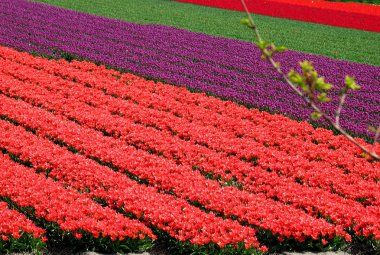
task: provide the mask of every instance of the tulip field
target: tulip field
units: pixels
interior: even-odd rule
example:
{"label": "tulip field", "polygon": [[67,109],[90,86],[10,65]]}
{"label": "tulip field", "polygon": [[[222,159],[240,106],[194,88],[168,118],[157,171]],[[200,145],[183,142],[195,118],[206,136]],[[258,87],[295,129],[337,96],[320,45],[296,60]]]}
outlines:
{"label": "tulip field", "polygon": [[[250,42],[198,33],[162,24],[142,24],[109,18],[24,0],[0,0],[0,254],[10,254],[15,251],[27,251],[42,254],[51,246],[67,246],[76,251],[94,251],[120,254],[150,250],[158,245],[170,254],[259,255],[290,251],[336,251],[359,245],[369,254],[380,253],[380,163],[363,152],[343,136],[335,134],[327,122],[309,120],[311,111],[270,66],[260,58],[261,52]],[[333,84],[332,99],[323,109],[333,115],[339,101],[339,93],[346,75],[354,76],[362,88],[348,95],[341,117],[341,125],[361,144],[380,154],[380,144],[368,127],[380,125],[380,66],[369,62],[360,63],[292,50],[277,55],[286,72],[303,59],[311,60],[320,74]],[[191,2],[201,11],[208,1],[172,1],[179,9]],[[103,5],[113,8],[111,2],[103,1]],[[378,22],[371,12],[372,22]]]}

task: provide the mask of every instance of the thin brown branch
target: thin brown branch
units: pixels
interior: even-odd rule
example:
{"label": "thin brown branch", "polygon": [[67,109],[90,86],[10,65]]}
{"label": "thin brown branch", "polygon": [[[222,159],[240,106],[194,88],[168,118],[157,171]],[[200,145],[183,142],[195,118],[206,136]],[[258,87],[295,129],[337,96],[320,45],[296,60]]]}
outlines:
{"label": "thin brown branch", "polygon": [[241,0],[241,2],[246,13],[251,24],[251,26],[255,33],[258,40],[261,41],[262,41],[262,38],[258,30],[254,20],[251,14],[248,9],[246,4],[244,0]]}
{"label": "thin brown branch", "polygon": [[342,93],[340,97],[340,100],[339,105],[336,111],[335,116],[335,123],[339,128],[340,126],[340,122],[339,124],[341,111],[342,110],[344,102],[345,102],[345,99],[347,95],[346,91],[342,91]]}
{"label": "thin brown branch", "polygon": [[335,124],[331,118],[326,115],[322,115],[336,130],[342,134],[350,141],[358,147],[364,152],[372,157],[377,160],[380,160],[380,156],[374,151],[372,151],[368,149],[360,144],[350,135],[343,129]]}
{"label": "thin brown branch", "polygon": [[[316,112],[320,114],[328,123],[340,133],[364,152],[369,155],[376,160],[380,160],[380,156],[375,153],[377,152],[372,151],[358,143],[356,140],[343,129],[339,126],[339,118],[336,117],[337,123],[336,123],[317,106],[309,97],[305,96],[303,92],[299,90],[297,86],[291,82],[287,75],[283,72],[281,68],[274,60],[271,56],[266,57],[270,63],[281,76],[284,80],[298,95],[302,97],[305,102]],[[251,27],[259,41],[263,41],[261,36],[255,23],[253,18],[246,5],[245,0],[240,0],[246,13],[251,24],[250,28]],[[343,97],[342,95],[340,102],[337,112],[339,116],[345,99],[345,92]],[[380,135],[380,125],[376,133],[375,138],[375,142]]]}

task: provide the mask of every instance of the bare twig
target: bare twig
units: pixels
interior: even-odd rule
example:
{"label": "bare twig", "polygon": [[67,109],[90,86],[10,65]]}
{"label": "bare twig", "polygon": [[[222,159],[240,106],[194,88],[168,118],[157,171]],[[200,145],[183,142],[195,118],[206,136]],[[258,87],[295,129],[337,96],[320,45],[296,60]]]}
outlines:
{"label": "bare twig", "polygon": [[251,27],[254,31],[259,41],[262,41],[262,38],[259,32],[252,16],[248,9],[244,0],[240,2],[242,3],[244,9],[247,14],[249,20],[251,24]]}
{"label": "bare twig", "polygon": [[346,95],[347,95],[345,91],[343,91],[340,97],[340,100],[339,105],[336,111],[335,116],[335,122],[338,127],[340,127],[340,122],[339,124],[340,118],[340,114],[343,107],[343,105],[345,101]]}
{"label": "bare twig", "polygon": [[[340,113],[342,109],[346,95],[344,92],[340,99],[340,103],[335,115],[336,122],[331,118],[324,112],[308,97],[294,84],[292,82],[288,77],[282,70],[280,66],[274,60],[271,55],[267,55],[266,57],[270,63],[281,76],[284,80],[298,95],[302,97],[305,102],[316,112],[328,122],[334,128],[343,135],[350,141],[358,147],[365,153],[369,155],[376,160],[380,160],[380,156],[377,155],[376,152],[369,149],[360,144],[350,135],[343,129],[340,127],[339,120]],[[247,15],[249,22],[249,26],[255,33],[256,37],[259,41],[263,41],[263,40],[254,21],[254,20],[246,5],[245,0],[240,0]],[[376,132],[375,139],[374,144],[380,135],[380,125]]]}

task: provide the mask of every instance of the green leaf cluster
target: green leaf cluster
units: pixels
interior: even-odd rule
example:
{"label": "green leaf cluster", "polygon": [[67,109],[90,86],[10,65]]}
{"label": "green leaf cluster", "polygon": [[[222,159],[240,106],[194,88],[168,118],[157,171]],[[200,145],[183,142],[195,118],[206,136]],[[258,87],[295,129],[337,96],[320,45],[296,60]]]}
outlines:
{"label": "green leaf cluster", "polygon": [[325,82],[324,78],[319,76],[313,65],[311,61],[304,61],[299,63],[303,73],[299,73],[293,69],[288,73],[288,77],[292,83],[296,85],[314,102],[329,102],[331,99],[327,96],[327,92],[334,86],[332,84]]}
{"label": "green leaf cluster", "polygon": [[253,28],[254,26],[248,18],[242,18],[240,21],[241,24],[246,26],[250,28]]}
{"label": "green leaf cluster", "polygon": [[[299,63],[302,70],[302,74],[293,69],[288,73],[288,77],[291,82],[300,88],[309,99],[314,103],[323,103],[331,101],[331,98],[329,98],[327,93],[333,86],[332,84],[325,82],[324,77],[320,77],[314,67],[312,62],[308,61],[303,61]],[[322,112],[315,111],[311,115],[312,120],[317,120],[324,116]]]}
{"label": "green leaf cluster", "polygon": [[345,77],[345,86],[347,90],[357,90],[361,88],[356,82],[354,78],[347,75]]}
{"label": "green leaf cluster", "polygon": [[[261,57],[265,59],[272,57],[277,53],[280,53],[285,51],[288,49],[284,46],[277,46],[273,43],[269,43],[268,41],[263,40],[259,40],[256,44],[258,48],[262,51],[262,55]],[[275,63],[278,65],[279,67],[279,63]]]}

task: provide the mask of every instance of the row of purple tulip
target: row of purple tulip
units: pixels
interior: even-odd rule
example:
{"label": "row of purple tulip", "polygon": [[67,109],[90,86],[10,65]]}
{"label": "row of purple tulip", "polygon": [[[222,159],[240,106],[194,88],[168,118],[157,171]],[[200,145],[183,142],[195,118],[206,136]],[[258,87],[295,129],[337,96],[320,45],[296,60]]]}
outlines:
{"label": "row of purple tulip", "polygon": [[[20,0],[5,0],[0,2],[0,43],[21,50],[43,54],[57,56],[64,52],[114,67],[130,71],[145,76],[163,80],[174,84],[211,93],[224,98],[235,100],[242,103],[280,113],[299,119],[307,119],[310,112],[303,102],[280,78],[267,62],[260,59],[260,51],[251,43],[194,33],[179,29],[160,25],[139,25],[59,8]],[[327,58],[293,51],[288,51],[275,57],[286,69],[297,66],[297,62],[307,59],[312,61],[319,73],[336,86],[332,91],[334,101],[323,106],[326,111],[333,115],[338,103],[338,94],[343,85],[345,74],[355,76],[362,89],[349,95],[341,117],[341,125],[353,133],[368,136],[367,125],[380,125],[380,67],[377,67]]]}

